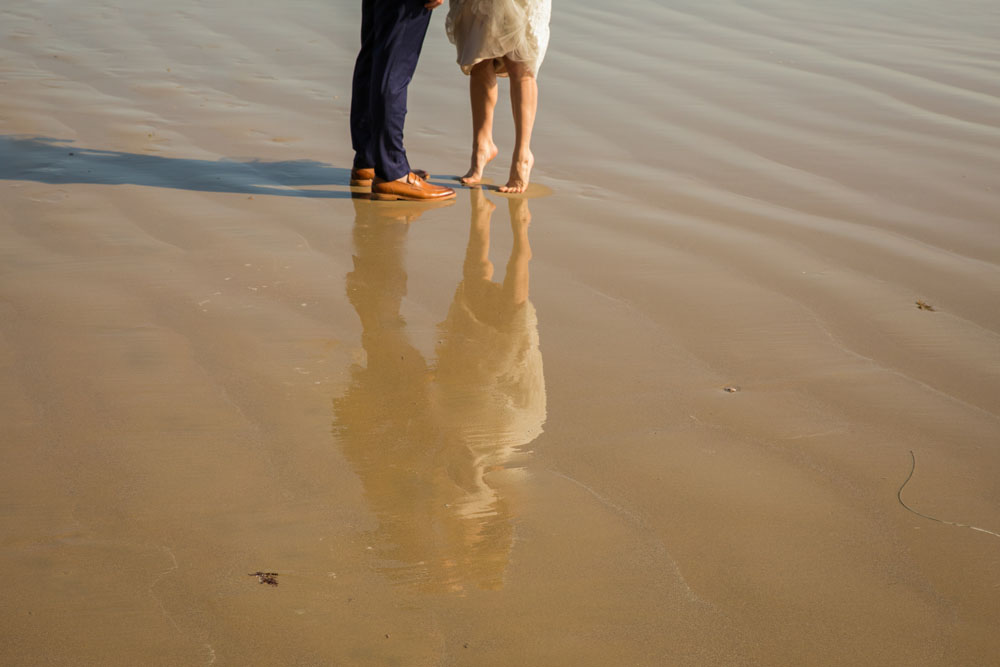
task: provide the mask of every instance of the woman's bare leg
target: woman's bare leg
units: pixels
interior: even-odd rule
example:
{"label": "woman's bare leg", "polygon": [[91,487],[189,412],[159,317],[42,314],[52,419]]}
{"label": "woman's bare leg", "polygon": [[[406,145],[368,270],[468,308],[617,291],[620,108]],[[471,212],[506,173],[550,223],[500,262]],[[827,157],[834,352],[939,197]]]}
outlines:
{"label": "woman's bare leg", "polygon": [[503,285],[503,292],[511,306],[517,306],[527,302],[529,294],[529,265],[532,255],[527,232],[531,217],[527,199],[523,198],[508,198],[508,207],[513,238],[513,245],[505,273]]}
{"label": "woman's bare leg", "polygon": [[478,183],[481,179],[485,165],[496,156],[499,151],[493,141],[493,126],[494,112],[498,97],[498,89],[493,60],[481,62],[474,66],[470,74],[470,97],[473,125],[473,141],[471,161],[469,171],[459,180],[466,185]]}
{"label": "woman's bare leg", "polygon": [[510,94],[515,127],[515,145],[507,184],[499,188],[500,192],[515,193],[524,192],[528,185],[534,160],[530,148],[531,135],[537,108],[538,89],[535,76],[525,64],[505,56],[504,60],[510,79]]}
{"label": "woman's bare leg", "polygon": [[482,280],[490,281],[493,277],[494,267],[489,257],[491,216],[496,207],[485,195],[481,188],[473,188],[470,193],[471,204],[470,225],[470,232],[465,261],[463,265],[463,275],[466,281],[473,285]]}

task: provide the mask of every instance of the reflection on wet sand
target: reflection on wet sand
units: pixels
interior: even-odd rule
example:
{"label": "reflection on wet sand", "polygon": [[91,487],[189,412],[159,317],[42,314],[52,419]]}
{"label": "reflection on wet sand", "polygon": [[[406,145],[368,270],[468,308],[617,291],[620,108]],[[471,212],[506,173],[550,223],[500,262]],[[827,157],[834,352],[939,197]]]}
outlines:
{"label": "reflection on wet sand", "polygon": [[470,588],[495,589],[501,587],[513,539],[511,510],[501,491],[516,480],[515,454],[539,435],[547,413],[536,313],[528,298],[530,249],[527,232],[531,217],[526,200],[509,200],[513,246],[503,283],[492,282],[493,266],[489,261],[490,221],[495,207],[480,190],[473,190],[469,241],[460,282],[445,320],[439,326],[436,366],[432,366],[409,341],[400,307],[408,279],[403,263],[408,224],[426,210],[426,205],[405,206],[355,200],[354,269],[346,276],[347,294],[361,321],[365,363],[354,365],[346,394],[334,400],[334,434],[361,482],[379,523],[374,546],[381,570],[397,581],[428,591],[460,592]]}

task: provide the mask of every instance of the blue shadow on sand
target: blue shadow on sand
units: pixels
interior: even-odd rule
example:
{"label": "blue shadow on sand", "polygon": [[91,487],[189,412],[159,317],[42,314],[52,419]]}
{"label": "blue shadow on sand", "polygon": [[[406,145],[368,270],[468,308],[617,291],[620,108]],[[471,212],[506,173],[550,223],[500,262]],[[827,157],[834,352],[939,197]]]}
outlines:
{"label": "blue shadow on sand", "polygon": [[114,151],[75,148],[69,140],[11,135],[0,136],[0,179],[34,181],[53,184],[79,183],[112,185],[125,184],[209,192],[320,198],[351,198],[350,191],[299,189],[308,186],[349,186],[350,170],[308,160],[297,160],[273,162],[172,158]]}

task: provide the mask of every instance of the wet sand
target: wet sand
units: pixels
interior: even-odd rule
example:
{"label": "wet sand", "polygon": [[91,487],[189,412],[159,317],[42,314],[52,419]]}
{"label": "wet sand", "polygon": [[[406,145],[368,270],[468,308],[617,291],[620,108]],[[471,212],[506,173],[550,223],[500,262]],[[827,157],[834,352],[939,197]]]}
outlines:
{"label": "wet sand", "polygon": [[[347,121],[360,3],[85,2],[13,0],[0,9],[0,552],[0,663],[14,665],[989,665],[1000,653],[1000,206],[1000,15],[992,4],[725,2],[556,3],[535,134],[535,189],[527,199],[462,188],[452,206],[426,207],[352,199]],[[444,184],[468,165],[466,84],[445,37],[442,12],[434,16],[410,95],[406,138],[411,160]],[[486,174],[503,184],[513,135],[503,88],[496,132],[502,153]],[[277,587],[257,582],[256,571],[277,572]]]}

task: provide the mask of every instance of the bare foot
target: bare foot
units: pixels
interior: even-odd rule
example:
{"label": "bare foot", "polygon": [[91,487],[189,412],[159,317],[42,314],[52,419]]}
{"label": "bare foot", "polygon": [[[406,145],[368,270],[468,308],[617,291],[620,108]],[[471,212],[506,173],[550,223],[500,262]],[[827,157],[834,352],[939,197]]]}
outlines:
{"label": "bare foot", "polygon": [[483,172],[488,162],[492,161],[498,154],[499,151],[497,146],[492,142],[481,150],[474,146],[470,167],[467,173],[458,180],[464,185],[470,185],[479,183],[482,178]]}
{"label": "bare foot", "polygon": [[514,230],[515,234],[524,233],[531,222],[531,215],[526,198],[508,198],[508,206],[512,229]]}
{"label": "bare foot", "polygon": [[529,183],[530,172],[533,166],[533,156],[528,150],[525,154],[519,157],[515,156],[510,168],[509,178],[507,184],[498,188],[501,193],[522,193],[526,190]]}
{"label": "bare foot", "polygon": [[486,215],[487,228],[489,224],[489,217],[496,208],[496,205],[485,196],[485,191],[481,188],[472,188],[470,196],[473,212],[478,215]]}

